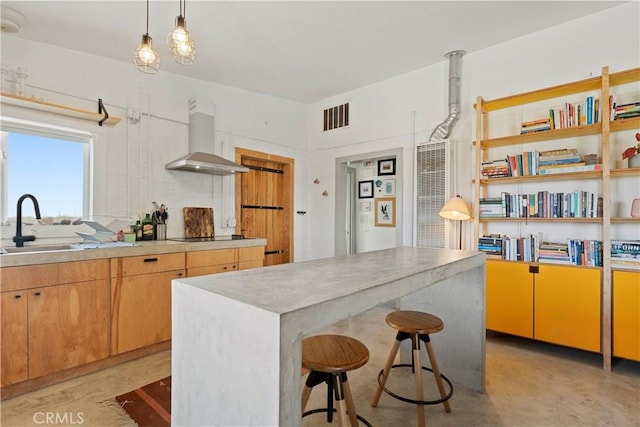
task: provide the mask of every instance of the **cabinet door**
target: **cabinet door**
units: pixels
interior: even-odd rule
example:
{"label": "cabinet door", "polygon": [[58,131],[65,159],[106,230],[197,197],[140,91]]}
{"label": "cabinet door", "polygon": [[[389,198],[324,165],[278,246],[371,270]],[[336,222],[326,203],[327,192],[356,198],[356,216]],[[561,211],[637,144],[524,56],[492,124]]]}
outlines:
{"label": "cabinet door", "polygon": [[27,315],[27,291],[19,291],[17,292],[5,292],[1,294],[0,306],[1,336],[0,348],[1,354],[0,377],[0,386],[4,386],[16,383],[28,379],[28,370]]}
{"label": "cabinet door", "polygon": [[171,339],[171,280],[184,276],[184,270],[174,271],[143,275],[113,278],[111,282],[112,303],[111,348],[112,355],[140,348]]}
{"label": "cabinet door", "polygon": [[596,352],[600,352],[601,322],[601,271],[597,269],[561,266],[540,265],[539,273],[534,275],[535,279],[535,339],[553,343]]}
{"label": "cabinet door", "polygon": [[487,260],[486,273],[486,328],[492,330],[529,338],[533,338],[533,285],[532,276],[529,272],[529,265],[520,263],[496,260]]}
{"label": "cabinet door", "polygon": [[238,249],[238,264],[239,270],[261,267],[265,266],[264,265],[264,259],[265,255],[263,246],[258,246],[256,247],[247,247]]}
{"label": "cabinet door", "polygon": [[640,361],[640,272],[614,271],[613,274],[613,355],[619,357],[633,360]]}
{"label": "cabinet door", "polygon": [[28,296],[29,340],[29,378],[34,378],[61,370],[77,366],[107,357],[109,353],[108,339],[109,329],[109,294],[108,281],[104,279],[93,281],[31,289]]}

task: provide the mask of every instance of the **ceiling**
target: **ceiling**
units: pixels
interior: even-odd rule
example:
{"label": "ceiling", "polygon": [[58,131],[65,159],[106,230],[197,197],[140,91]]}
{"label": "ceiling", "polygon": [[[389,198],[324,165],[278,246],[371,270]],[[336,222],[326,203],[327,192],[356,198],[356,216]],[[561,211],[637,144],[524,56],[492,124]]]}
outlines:
{"label": "ceiling", "polygon": [[[166,44],[166,38],[179,12],[179,0],[152,0],[150,4],[149,32],[161,57],[161,72],[168,72],[267,94],[303,103],[310,103],[443,61],[447,52],[461,49],[471,53],[508,40],[625,3],[610,1],[350,1],[285,1],[231,2],[186,0],[186,23],[196,43],[197,54],[195,64],[186,67],[174,62]],[[27,18],[19,31],[9,35],[51,44],[131,63],[145,29],[146,1],[3,1],[1,5],[19,10]]]}

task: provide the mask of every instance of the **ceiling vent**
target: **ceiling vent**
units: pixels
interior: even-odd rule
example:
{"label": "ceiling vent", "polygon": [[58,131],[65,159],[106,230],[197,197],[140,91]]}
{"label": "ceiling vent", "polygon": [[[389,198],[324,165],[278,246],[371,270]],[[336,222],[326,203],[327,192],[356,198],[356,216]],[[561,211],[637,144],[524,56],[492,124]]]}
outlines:
{"label": "ceiling vent", "polygon": [[323,130],[326,131],[339,128],[349,126],[349,103],[344,104],[340,105],[330,108],[324,110],[324,123]]}

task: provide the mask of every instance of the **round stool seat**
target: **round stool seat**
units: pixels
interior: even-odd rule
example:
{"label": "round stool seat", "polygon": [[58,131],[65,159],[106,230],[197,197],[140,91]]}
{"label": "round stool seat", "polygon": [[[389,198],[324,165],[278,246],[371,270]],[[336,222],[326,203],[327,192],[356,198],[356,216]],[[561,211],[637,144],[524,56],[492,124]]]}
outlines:
{"label": "round stool seat", "polygon": [[429,313],[414,311],[400,310],[388,314],[385,320],[388,325],[398,330],[412,334],[432,334],[443,330],[444,326],[443,321],[438,317]]}
{"label": "round stool seat", "polygon": [[302,364],[308,369],[320,372],[329,373],[334,373],[345,372],[356,369],[366,364],[369,358],[369,352],[366,346],[358,340],[350,337],[339,335],[318,335],[304,338],[302,342]]}

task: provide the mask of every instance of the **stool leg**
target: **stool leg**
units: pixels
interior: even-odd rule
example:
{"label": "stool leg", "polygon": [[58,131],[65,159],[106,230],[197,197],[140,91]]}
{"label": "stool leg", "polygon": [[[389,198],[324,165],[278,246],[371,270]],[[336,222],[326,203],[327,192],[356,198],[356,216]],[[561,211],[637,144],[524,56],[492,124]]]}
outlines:
{"label": "stool leg", "polygon": [[350,421],[351,427],[358,427],[358,422],[357,415],[353,398],[348,380],[346,373],[342,373],[340,376],[344,389],[344,395],[346,402],[348,414]]}
{"label": "stool leg", "polygon": [[[418,334],[412,334],[412,343],[414,363],[416,394],[416,400],[420,401],[424,400],[423,392],[422,371],[422,365],[420,353],[420,342]],[[425,412],[423,404],[417,404],[417,427],[425,427]]]}
{"label": "stool leg", "polygon": [[[441,376],[435,355],[435,354],[432,348],[431,342],[426,342],[425,344],[428,355],[433,373],[441,396],[443,399],[446,395],[446,391]],[[446,412],[451,412],[450,404],[448,400],[443,402]]]}
{"label": "stool leg", "polygon": [[396,338],[390,352],[382,374],[381,381],[382,384],[379,383],[371,403],[371,407],[376,407],[378,403],[381,396],[382,391],[383,391],[382,387],[385,385],[392,366],[401,343],[401,341]]}
{"label": "stool leg", "polygon": [[339,375],[333,375],[334,386],[335,390],[335,398],[337,406],[338,421],[340,427],[347,427],[349,424],[349,420],[347,414],[345,403],[345,394],[342,382]]}

